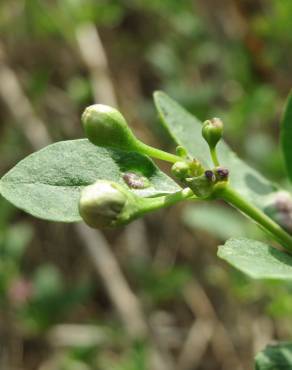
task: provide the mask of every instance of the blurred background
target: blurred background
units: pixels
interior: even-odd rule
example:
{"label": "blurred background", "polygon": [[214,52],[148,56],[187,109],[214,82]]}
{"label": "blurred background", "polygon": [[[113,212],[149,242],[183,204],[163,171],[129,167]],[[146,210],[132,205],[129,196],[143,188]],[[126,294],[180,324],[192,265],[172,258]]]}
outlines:
{"label": "blurred background", "polygon": [[[215,257],[217,246],[231,236],[266,238],[254,225],[223,204],[191,205],[182,204],[146,217],[118,230],[93,234],[77,226],[51,223],[33,218],[0,199],[0,370],[195,370],[248,370],[253,368],[253,355],[271,341],[292,339],[292,285],[251,281]],[[152,101],[153,90],[162,89],[202,120],[216,116],[224,119],[226,140],[240,156],[271,179],[285,186],[285,173],[278,144],[279,122],[283,105],[292,83],[292,0],[220,0],[138,0],[1,0],[0,8],[0,174],[4,174],[25,156],[51,142],[82,137],[80,114],[87,105],[96,102],[117,106],[127,118],[138,137],[149,144],[173,151],[174,145],[159,124]],[[162,168],[169,172],[169,167],[162,163]]]}

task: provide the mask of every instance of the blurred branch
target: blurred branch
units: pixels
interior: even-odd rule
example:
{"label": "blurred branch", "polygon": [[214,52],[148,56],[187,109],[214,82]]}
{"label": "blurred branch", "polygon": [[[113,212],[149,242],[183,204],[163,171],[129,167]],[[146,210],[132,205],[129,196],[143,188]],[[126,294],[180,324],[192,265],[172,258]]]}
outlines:
{"label": "blurred branch", "polygon": [[190,330],[179,357],[177,366],[177,370],[193,370],[197,368],[200,364],[201,360],[205,353],[208,345],[213,334],[214,327],[214,323],[209,320],[201,319],[197,319],[191,327]]}
{"label": "blurred branch", "polygon": [[80,26],[76,29],[76,38],[82,58],[89,72],[94,95],[95,101],[117,107],[117,101],[110,76],[106,55],[97,30],[94,24],[88,23]]}
{"label": "blurred branch", "polygon": [[209,320],[211,327],[214,328],[211,340],[213,347],[214,353],[218,360],[222,365],[222,369],[229,370],[231,369],[236,370],[242,370],[241,362],[237,355],[232,342],[222,322],[220,321],[212,304],[204,290],[195,280],[192,280],[183,292],[186,302],[195,316],[201,319]]}
{"label": "blurred branch", "polygon": [[143,317],[139,302],[129,288],[116,259],[110,250],[106,240],[100,232],[96,232],[82,224],[77,224],[76,227],[79,234],[85,242],[90,258],[97,270],[109,295],[111,300],[118,311],[129,333],[134,337],[145,338],[147,331],[147,326]]}
{"label": "blurred branch", "polygon": [[7,106],[15,120],[15,121],[19,128],[33,148],[36,150],[46,145],[50,142],[50,137],[46,127],[38,118],[35,114],[29,100],[24,93],[18,79],[13,71],[6,65],[4,51],[0,43],[0,96]]}
{"label": "blurred branch", "polygon": [[50,343],[53,347],[74,347],[99,346],[103,344],[107,341],[107,334],[103,328],[96,327],[95,325],[65,324],[60,324],[53,327],[49,332],[47,336]]}

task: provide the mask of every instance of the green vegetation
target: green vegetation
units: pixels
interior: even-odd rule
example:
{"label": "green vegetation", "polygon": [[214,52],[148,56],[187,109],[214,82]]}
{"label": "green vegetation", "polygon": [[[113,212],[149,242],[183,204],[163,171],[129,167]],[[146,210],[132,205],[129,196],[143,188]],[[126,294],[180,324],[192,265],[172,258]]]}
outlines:
{"label": "green vegetation", "polygon": [[220,8],[208,0],[73,1],[5,0],[0,5],[1,44],[0,49],[1,160],[0,201],[0,313],[3,318],[3,350],[0,355],[0,363],[4,368],[45,369],[189,370],[194,368],[278,370],[291,368],[291,295],[292,203],[290,182],[292,170],[291,131],[292,104],[291,93],[291,6],[290,1],[228,1]]}

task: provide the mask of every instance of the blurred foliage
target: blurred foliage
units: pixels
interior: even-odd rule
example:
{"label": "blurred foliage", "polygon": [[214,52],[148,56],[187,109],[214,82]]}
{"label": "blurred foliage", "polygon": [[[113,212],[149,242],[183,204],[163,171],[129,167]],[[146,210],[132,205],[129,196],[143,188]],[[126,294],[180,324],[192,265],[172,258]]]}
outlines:
{"label": "blurred foliage", "polygon": [[[278,122],[284,100],[291,86],[292,4],[290,0],[228,0],[222,5],[210,0],[2,0],[0,4],[1,57],[15,72],[33,108],[46,124],[53,140],[69,139],[82,136],[79,120],[80,112],[94,100],[91,75],[80,56],[77,39],[79,28],[91,22],[98,28],[109,62],[110,73],[121,109],[142,138],[151,143],[158,136],[163,146],[169,146],[170,141],[158,124],[151,101],[152,90],[164,90],[202,120],[219,115],[225,122],[225,135],[232,148],[272,180],[285,184],[285,174],[278,144]],[[99,280],[92,273],[91,262],[83,256],[81,242],[74,237],[71,230],[36,221],[13,208],[1,198],[0,206],[0,312],[3,317],[5,340],[16,367],[28,370],[38,369],[45,360],[45,369],[80,370],[87,369],[143,370],[148,367],[149,343],[131,342],[124,328],[119,325],[115,310]],[[125,231],[106,234],[133,290],[140,298],[148,317],[163,313],[167,324],[163,323],[161,331],[166,330],[162,341],[173,355],[179,354],[194,317],[184,297],[189,283],[195,281],[202,287],[220,321],[226,327],[239,358],[244,368],[251,368],[252,354],[260,336],[254,338],[256,319],[267,314],[267,335],[277,339],[288,339],[291,331],[285,320],[292,315],[291,286],[287,284],[252,282],[216,259],[215,247],[231,234],[266,238],[246,220],[221,204],[195,205],[182,210],[178,207],[146,219],[144,242],[132,251],[124,235]],[[115,327],[101,345],[53,349],[45,340],[47,333],[58,324],[70,322]],[[23,133],[1,99],[1,136],[0,140],[1,168],[2,174],[31,151]],[[209,348],[198,369],[228,369]],[[20,339],[19,350],[14,349],[15,338]],[[14,358],[15,353],[24,352],[20,361]]]}

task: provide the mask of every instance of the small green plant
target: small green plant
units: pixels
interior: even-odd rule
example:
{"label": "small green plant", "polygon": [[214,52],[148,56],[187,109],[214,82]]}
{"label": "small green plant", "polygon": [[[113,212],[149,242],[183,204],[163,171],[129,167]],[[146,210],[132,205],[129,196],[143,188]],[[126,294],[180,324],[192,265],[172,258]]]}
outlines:
{"label": "small green plant", "polygon": [[[289,252],[292,252],[292,199],[289,193],[281,189],[238,158],[222,139],[223,124],[220,119],[214,118],[202,124],[164,93],[156,92],[153,97],[161,121],[177,145],[176,154],[169,153],[142,143],[131,131],[124,117],[115,109],[102,105],[93,105],[87,108],[81,117],[87,139],[58,142],[28,156],[1,178],[0,191],[3,196],[16,206],[37,217],[48,220],[62,222],[74,222],[83,221],[93,228],[113,227],[124,225],[145,214],[183,201],[194,202],[220,199],[228,203],[260,226],[272,239]],[[292,280],[292,256],[288,253],[261,242],[241,237],[229,239],[225,244],[219,247],[218,256],[251,277],[258,279]],[[288,174],[292,180],[292,97],[290,95],[282,122],[281,141]],[[149,157],[171,162],[173,179],[161,171]],[[258,369],[262,369],[261,364],[257,364]],[[261,355],[256,359],[260,363]]]}

